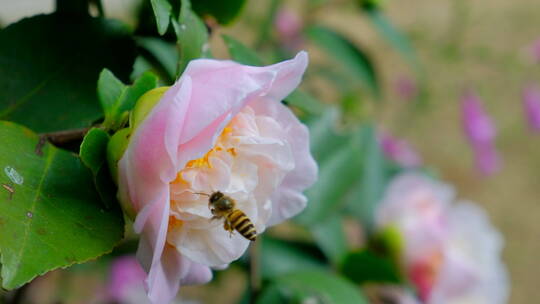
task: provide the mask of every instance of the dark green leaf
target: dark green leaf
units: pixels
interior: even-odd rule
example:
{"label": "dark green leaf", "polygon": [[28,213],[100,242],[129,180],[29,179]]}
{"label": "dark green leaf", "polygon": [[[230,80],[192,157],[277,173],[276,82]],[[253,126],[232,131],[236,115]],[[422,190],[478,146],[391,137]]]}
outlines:
{"label": "dark green leaf", "polygon": [[281,0],[270,0],[267,7],[264,8],[265,15],[263,16],[259,26],[259,31],[257,35],[257,41],[255,45],[258,49],[265,44],[272,42],[271,37],[271,33],[274,28],[274,24],[277,12],[281,5]]}
{"label": "dark green leaf", "polygon": [[103,69],[99,76],[97,86],[97,90],[100,103],[105,114],[105,116],[109,116],[113,112],[118,102],[118,100],[124,91],[125,90],[125,86],[121,81],[116,78],[112,72],[107,69]]}
{"label": "dark green leaf", "polygon": [[100,199],[94,188],[90,171],[79,160],[75,155],[43,142],[33,133],[27,129],[9,122],[1,122],[0,127],[0,166],[3,172],[0,176],[0,232],[1,271],[3,287],[9,289],[15,288],[48,271],[93,259],[112,250],[123,236],[124,226],[122,214],[118,208],[106,211],[101,208]]}
{"label": "dark green leaf", "polygon": [[175,45],[165,41],[161,39],[149,37],[143,38],[137,38],[136,41],[138,45],[148,52],[151,58],[146,57],[151,61],[158,64],[160,69],[163,69],[166,73],[167,78],[167,82],[174,82],[176,78],[176,70],[178,66],[179,57],[177,49]]}
{"label": "dark green leaf", "polygon": [[[284,303],[283,299],[289,299],[289,303],[305,303],[307,299],[312,299],[315,303],[338,304],[368,304],[367,300],[362,294],[359,287],[342,277],[329,272],[321,271],[303,271],[289,274],[275,279],[273,285],[261,295],[261,297],[257,302],[258,304],[277,303]],[[295,299],[299,302],[292,302],[291,299]],[[281,302],[272,302],[270,301],[281,300]]]}
{"label": "dark green leaf", "polygon": [[383,283],[399,283],[402,281],[399,269],[392,259],[388,257],[378,255],[371,251],[367,250],[362,250],[360,251],[354,252],[347,255],[342,265],[341,270],[344,276],[345,276],[354,282],[360,284],[372,282]]}
{"label": "dark green leaf", "polygon": [[108,134],[101,129],[97,128],[92,128],[85,136],[81,145],[79,155],[82,162],[96,175],[99,170],[105,161],[106,161],[107,145],[110,138]]}
{"label": "dark green leaf", "polygon": [[361,179],[355,193],[357,197],[352,196],[352,200],[356,199],[356,203],[354,206],[350,205],[353,212],[369,232],[372,228],[374,219],[374,214],[377,205],[381,199],[387,182],[387,166],[377,138],[375,129],[371,126],[366,126],[361,130],[362,142],[362,151],[363,163],[361,172]]}
{"label": "dark green leaf", "polygon": [[102,116],[96,92],[96,84],[99,74],[105,66],[121,79],[128,81],[135,56],[135,47],[127,28],[120,22],[85,16],[75,16],[59,14],[53,14],[27,18],[4,29],[0,33],[0,97],[0,119],[11,120],[25,125],[39,132],[46,132],[87,127]]}
{"label": "dark green leaf", "polygon": [[421,73],[421,68],[418,59],[415,52],[410,43],[407,37],[402,34],[398,29],[394,27],[390,21],[384,14],[383,12],[378,9],[365,10],[365,11],[371,21],[381,36],[388,41],[389,44],[396,49],[413,68],[416,72]]}
{"label": "dark green leaf", "polygon": [[159,34],[163,36],[166,32],[170,22],[171,15],[171,11],[172,7],[168,0],[150,0],[154,13]]}
{"label": "dark green leaf", "polygon": [[139,77],[144,73],[150,71],[154,68],[151,62],[142,56],[138,56],[134,62],[132,74],[130,75],[130,79],[133,80],[137,79]]}
{"label": "dark green leaf", "polygon": [[263,278],[272,278],[289,273],[305,270],[314,269],[324,269],[325,265],[322,260],[317,258],[317,252],[313,252],[313,250],[318,251],[316,247],[311,248],[306,246],[303,247],[299,244],[267,238],[263,238],[262,244],[261,265],[262,274]]}
{"label": "dark green leaf", "polygon": [[123,126],[127,121],[128,117],[128,112],[133,109],[138,99],[146,92],[157,87],[157,78],[152,72],[146,72],[137,79],[132,86],[125,86],[111,73],[105,69],[100,75],[98,82],[98,93],[105,115],[105,119],[103,123],[104,128],[113,130],[117,130]]}
{"label": "dark green leaf", "polygon": [[321,117],[316,117],[307,123],[310,130],[310,140],[311,152],[319,164],[321,164],[337,150],[343,145],[349,141],[349,138],[343,134],[339,134],[337,127],[340,114],[336,108],[330,108],[325,111]]}
{"label": "dark green leaf", "polygon": [[182,73],[187,65],[191,60],[203,57],[207,52],[206,48],[208,48],[208,34],[206,26],[202,21],[191,9],[191,4],[189,0],[182,0],[180,16],[178,22],[173,21],[174,26],[180,48],[180,59],[178,73]]}
{"label": "dark green leaf", "polygon": [[345,37],[329,28],[321,26],[313,26],[307,30],[307,36],[310,39],[327,52],[337,62],[342,65],[343,68],[347,70],[372,92],[376,98],[380,97],[381,92],[375,69],[369,57],[366,53],[351,42]]}
{"label": "dark green leaf", "polygon": [[[319,164],[319,177],[316,183],[306,193],[309,203],[304,211],[298,217],[299,222],[306,225],[315,225],[339,210],[344,206],[344,195],[355,185],[357,180],[361,177],[362,162],[361,143],[359,136],[355,136],[343,137],[346,139],[344,144],[340,146],[336,146],[332,145],[332,141],[337,142],[344,140],[338,137],[332,137],[331,132],[327,142],[314,142],[315,145],[326,145],[331,147],[325,149],[327,154]],[[315,156],[320,157],[320,150]],[[317,136],[316,132],[313,136]]]}
{"label": "dark green leaf", "polygon": [[228,49],[228,51],[232,59],[237,62],[248,65],[256,66],[260,66],[264,65],[263,62],[255,51],[247,47],[239,41],[227,35],[222,35],[224,41]]}
{"label": "dark green leaf", "polygon": [[221,0],[197,0],[193,2],[193,9],[200,17],[210,16],[214,17],[220,24],[228,24],[232,22],[240,13],[244,5],[248,1],[244,0],[229,0],[225,1]]}
{"label": "dark green leaf", "polygon": [[88,14],[89,6],[89,0],[57,0],[55,1],[56,11],[61,13],[78,14],[86,15]]}
{"label": "dark green leaf", "polygon": [[107,146],[111,137],[106,132],[101,129],[93,128],[85,136],[81,145],[79,156],[84,165],[88,167],[92,171],[94,184],[102,201],[107,208],[110,208],[116,204],[116,194],[117,190],[113,181],[112,181],[107,163]]}
{"label": "dark green leaf", "polygon": [[285,99],[288,104],[297,107],[302,110],[306,111],[308,113],[313,115],[317,115],[321,114],[326,110],[322,103],[311,95],[298,89],[296,89]]}
{"label": "dark green leaf", "polygon": [[343,221],[341,216],[336,214],[327,218],[326,219],[311,227],[312,233],[317,244],[329,259],[335,265],[339,264],[347,252],[348,250],[348,246],[343,225]]}

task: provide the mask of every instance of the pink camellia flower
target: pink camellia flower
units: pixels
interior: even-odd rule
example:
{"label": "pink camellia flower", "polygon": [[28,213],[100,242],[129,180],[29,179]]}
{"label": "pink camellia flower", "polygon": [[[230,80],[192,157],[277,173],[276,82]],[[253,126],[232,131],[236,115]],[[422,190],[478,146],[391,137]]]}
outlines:
{"label": "pink camellia flower", "polygon": [[404,101],[410,101],[417,97],[418,95],[418,90],[417,86],[415,82],[411,77],[405,76],[401,76],[396,80],[394,88],[399,98]]}
{"label": "pink camellia flower", "polygon": [[397,177],[391,182],[377,212],[377,224],[380,229],[392,228],[402,233],[403,242],[402,264],[409,279],[413,283],[421,303],[432,304],[453,304],[464,303],[487,304],[505,304],[508,296],[508,283],[506,270],[501,260],[502,239],[499,233],[493,228],[484,212],[478,207],[470,203],[454,203],[453,190],[448,186],[416,173],[407,173]]}
{"label": "pink camellia flower", "polygon": [[540,39],[538,39],[534,41],[529,48],[530,55],[535,63],[540,63]]}
{"label": "pink camellia flower", "polygon": [[277,33],[279,38],[285,47],[290,50],[294,50],[299,48],[303,45],[302,32],[302,22],[299,16],[293,11],[285,9],[280,9],[277,13],[274,21],[275,27]]}
{"label": "pink camellia flower", "polygon": [[524,110],[530,129],[539,133],[540,129],[540,89],[536,86],[530,85],[525,87],[523,91],[523,104]]}
{"label": "pink camellia flower", "polygon": [[306,197],[301,193],[316,181],[317,167],[309,151],[308,130],[281,101],[297,87],[307,66],[308,58],[306,52],[300,52],[294,59],[265,67],[246,66],[230,61],[199,59],[191,62],[179,80],[165,92],[143,121],[134,127],[126,150],[118,164],[119,196],[125,209],[136,214],[134,228],[141,236],[137,256],[148,274],[146,285],[151,303],[167,303],[174,298],[181,284],[201,283],[208,282],[212,276],[210,268],[222,268],[240,257],[249,245],[249,241],[236,232],[230,233],[224,229],[222,220],[212,220],[207,195],[219,190],[234,199],[237,207],[251,219],[259,234],[267,228],[299,213],[306,205]]}
{"label": "pink camellia flower", "polygon": [[491,175],[500,169],[500,160],[495,145],[496,130],[494,124],[489,116],[485,111],[482,105],[480,98],[472,91],[468,91],[463,96],[461,102],[462,117],[464,130],[475,154],[475,162],[478,169],[483,175]]}
{"label": "pink camellia flower", "polygon": [[110,300],[116,303],[128,303],[132,304],[139,303],[147,303],[147,299],[144,293],[144,286],[143,284],[146,274],[134,256],[123,256],[115,259],[111,264],[108,289],[108,293]]}
{"label": "pink camellia flower", "polygon": [[393,136],[387,132],[379,132],[379,137],[380,145],[385,156],[389,159],[404,167],[411,168],[417,167],[421,165],[422,161],[419,155],[414,149],[406,140],[397,138]]}

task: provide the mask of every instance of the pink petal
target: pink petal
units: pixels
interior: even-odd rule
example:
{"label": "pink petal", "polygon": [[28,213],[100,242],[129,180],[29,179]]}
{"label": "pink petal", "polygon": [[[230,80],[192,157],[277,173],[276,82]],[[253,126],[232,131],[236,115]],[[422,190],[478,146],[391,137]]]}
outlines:
{"label": "pink petal", "polygon": [[309,150],[309,136],[307,127],[301,123],[291,110],[282,104],[262,99],[249,104],[258,113],[265,114],[274,118],[281,123],[284,129],[288,131],[288,141],[291,145],[291,149],[294,155],[295,167],[284,179],[271,198],[273,203],[272,210],[273,211],[268,225],[274,225],[297,214],[306,206],[307,198],[301,193],[316,182],[318,173],[318,167]]}

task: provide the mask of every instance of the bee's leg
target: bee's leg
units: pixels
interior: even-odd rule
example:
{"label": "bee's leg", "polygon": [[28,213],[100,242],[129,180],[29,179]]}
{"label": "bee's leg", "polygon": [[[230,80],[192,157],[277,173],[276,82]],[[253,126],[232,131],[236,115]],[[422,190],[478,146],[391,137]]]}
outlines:
{"label": "bee's leg", "polygon": [[229,236],[232,237],[233,231],[235,229],[233,229],[231,224],[229,220],[227,219],[225,219],[224,224],[224,229],[229,232]]}
{"label": "bee's leg", "polygon": [[211,209],[211,212],[213,216],[211,219],[212,220],[220,219],[221,217],[217,215],[216,214],[214,209]]}

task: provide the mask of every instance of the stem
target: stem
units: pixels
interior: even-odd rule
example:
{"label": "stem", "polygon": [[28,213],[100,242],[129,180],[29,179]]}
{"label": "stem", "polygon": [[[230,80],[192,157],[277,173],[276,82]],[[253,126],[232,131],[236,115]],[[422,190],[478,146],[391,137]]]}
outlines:
{"label": "stem", "polygon": [[82,128],[80,129],[66,130],[40,134],[38,143],[35,149],[35,153],[40,156],[43,154],[42,149],[46,142],[48,141],[52,144],[58,147],[72,147],[83,139],[86,134],[91,128]]}
{"label": "stem", "polygon": [[250,255],[250,286],[251,292],[250,303],[254,303],[258,296],[260,291],[261,285],[260,262],[260,258],[261,250],[260,252],[261,242],[261,236],[258,236],[257,240],[251,244],[249,249]]}
{"label": "stem", "polygon": [[40,137],[43,138],[56,145],[60,145],[79,140],[83,139],[86,134],[91,128],[80,128],[82,129],[65,130],[47,133],[40,134]]}

